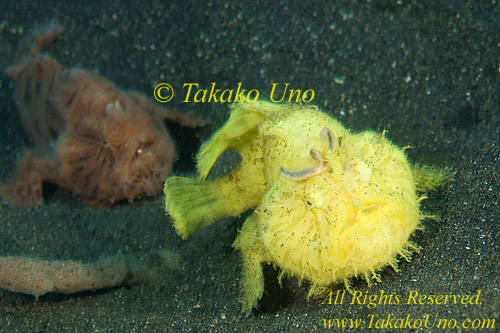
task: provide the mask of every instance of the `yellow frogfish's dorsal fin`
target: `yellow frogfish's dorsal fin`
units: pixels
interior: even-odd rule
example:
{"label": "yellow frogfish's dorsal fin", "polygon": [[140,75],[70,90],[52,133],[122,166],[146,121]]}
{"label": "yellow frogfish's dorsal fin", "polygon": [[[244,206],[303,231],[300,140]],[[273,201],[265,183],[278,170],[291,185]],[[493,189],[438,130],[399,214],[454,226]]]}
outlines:
{"label": "yellow frogfish's dorsal fin", "polygon": [[256,101],[254,102],[245,102],[233,104],[230,116],[227,122],[213,135],[211,139],[203,143],[197,155],[197,168],[199,175],[199,179],[206,179],[215,162],[224,151],[230,148],[234,148],[237,144],[241,143],[242,137],[250,131],[255,129],[263,120],[270,119],[280,116],[285,113],[292,110],[288,105],[274,103],[263,101]]}

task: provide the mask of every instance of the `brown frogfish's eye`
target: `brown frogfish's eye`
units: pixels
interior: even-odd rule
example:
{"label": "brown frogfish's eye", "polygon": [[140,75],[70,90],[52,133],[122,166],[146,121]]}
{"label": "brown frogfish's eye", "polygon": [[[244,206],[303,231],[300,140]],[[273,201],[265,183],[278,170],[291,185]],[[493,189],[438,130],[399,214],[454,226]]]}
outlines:
{"label": "brown frogfish's eye", "polygon": [[140,156],[143,152],[143,149],[140,147],[136,150],[135,157],[139,157],[139,154]]}
{"label": "brown frogfish's eye", "polygon": [[151,146],[155,143],[151,142],[147,142],[140,144],[135,153],[135,158],[139,157],[141,155],[151,148]]}

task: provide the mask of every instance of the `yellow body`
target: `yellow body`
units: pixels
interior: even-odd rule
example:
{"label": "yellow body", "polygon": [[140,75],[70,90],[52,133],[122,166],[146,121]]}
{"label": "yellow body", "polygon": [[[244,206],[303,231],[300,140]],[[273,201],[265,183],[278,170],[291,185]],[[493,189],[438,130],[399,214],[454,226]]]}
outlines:
{"label": "yellow body", "polygon": [[[177,231],[184,238],[222,217],[238,215],[251,207],[256,209],[244,224],[233,246],[241,252],[243,259],[242,295],[240,299],[243,311],[248,313],[256,305],[264,290],[262,263],[271,263],[281,268],[281,273],[312,282],[311,294],[323,292],[333,283],[344,282],[349,288],[348,279],[353,276],[363,276],[370,283],[371,278],[378,279],[377,271],[388,265],[396,268],[397,254],[407,258],[417,247],[408,240],[424,216],[420,211],[416,185],[421,191],[436,186],[447,178],[446,172],[430,167],[412,168],[403,151],[380,134],[368,131],[353,134],[336,120],[313,107],[256,102],[236,104],[227,123],[201,147],[198,158],[199,179],[171,177],[165,182],[166,210],[173,218]],[[236,151],[242,155],[242,163],[227,175],[214,180],[204,180],[216,160],[227,148]]]}

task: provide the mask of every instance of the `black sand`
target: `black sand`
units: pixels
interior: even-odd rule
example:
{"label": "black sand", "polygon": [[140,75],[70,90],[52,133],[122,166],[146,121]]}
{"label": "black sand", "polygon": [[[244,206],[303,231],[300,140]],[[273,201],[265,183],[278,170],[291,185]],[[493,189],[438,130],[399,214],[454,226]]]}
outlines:
{"label": "black sand", "polygon": [[[160,82],[170,82],[177,94],[169,105],[205,117],[213,126],[196,132],[173,128],[182,159],[176,165],[176,173],[194,174],[192,158],[200,138],[206,138],[228,118],[226,103],[183,103],[182,83],[195,82],[208,90],[212,81],[221,89],[235,89],[238,81],[247,89],[258,89],[262,97],[269,96],[271,82],[290,83],[290,88],[315,91],[314,103],[353,129],[389,130],[388,137],[401,146],[410,145],[409,159],[451,166],[457,172],[454,181],[433,194],[423,204],[424,209],[440,216],[439,221],[425,220],[425,230],[412,238],[424,249],[409,262],[401,261],[399,273],[389,268],[381,272],[382,281],[369,288],[364,280],[353,280],[354,289],[367,295],[399,295],[399,304],[351,304],[353,297],[347,293],[342,304],[322,305],[322,299],[306,299],[308,284],[298,286],[295,279],[286,279],[281,290],[275,279],[277,271],[266,267],[266,292],[258,309],[248,318],[241,316],[237,300],[241,258],[230,246],[245,217],[226,219],[182,242],[162,210],[162,197],[105,208],[86,207],[70,193],[48,185],[43,206],[30,209],[16,208],[5,203],[0,206],[0,254],[93,261],[102,256],[118,254],[147,255],[166,248],[180,254],[182,263],[155,282],[69,296],[52,294],[37,298],[0,290],[0,331],[227,331],[250,332],[307,331],[324,330],[330,318],[331,330],[351,330],[349,325],[338,329],[336,319],[360,319],[363,328],[375,327],[377,319],[402,319],[407,329],[437,330],[438,319],[447,319],[445,331],[472,331],[476,324],[500,327],[500,203],[500,5],[495,1],[401,1],[391,0],[325,2],[171,2],[106,2],[85,2],[5,1],[0,3],[0,69],[12,64],[19,40],[40,25],[54,20],[66,26],[65,33],[47,50],[67,67],[77,66],[97,71],[123,88],[139,90],[153,97],[153,87]],[[30,144],[17,118],[12,83],[3,72],[0,76],[0,180],[4,180],[13,172],[17,158]],[[477,295],[480,290],[478,304],[454,304],[450,296],[447,305],[407,304],[410,295]],[[381,331],[399,331],[387,325]]]}

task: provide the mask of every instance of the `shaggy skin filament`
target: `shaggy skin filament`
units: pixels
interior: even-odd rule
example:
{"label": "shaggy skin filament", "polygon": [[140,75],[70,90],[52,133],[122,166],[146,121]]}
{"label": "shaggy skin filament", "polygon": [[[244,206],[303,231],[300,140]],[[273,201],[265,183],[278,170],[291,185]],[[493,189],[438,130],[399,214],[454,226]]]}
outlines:
{"label": "shaggy skin filament", "polygon": [[321,174],[323,170],[323,159],[321,153],[316,149],[311,149],[310,152],[311,157],[317,161],[318,161],[318,165],[316,166],[303,169],[295,170],[290,170],[279,166],[279,171],[281,175],[285,178],[296,181],[308,179],[309,178]]}

